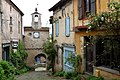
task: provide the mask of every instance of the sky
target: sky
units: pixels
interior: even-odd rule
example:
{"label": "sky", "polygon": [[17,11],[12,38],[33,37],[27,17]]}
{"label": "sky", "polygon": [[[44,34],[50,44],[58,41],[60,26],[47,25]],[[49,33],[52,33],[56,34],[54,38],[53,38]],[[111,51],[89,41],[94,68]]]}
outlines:
{"label": "sky", "polygon": [[23,26],[31,26],[32,16],[31,15],[35,10],[36,6],[38,8],[38,12],[42,14],[41,17],[42,23],[42,27],[50,27],[51,25],[49,23],[49,17],[52,16],[52,12],[49,12],[48,9],[49,9],[53,6],[59,1],[61,0],[12,0],[20,10],[24,13],[23,20]]}

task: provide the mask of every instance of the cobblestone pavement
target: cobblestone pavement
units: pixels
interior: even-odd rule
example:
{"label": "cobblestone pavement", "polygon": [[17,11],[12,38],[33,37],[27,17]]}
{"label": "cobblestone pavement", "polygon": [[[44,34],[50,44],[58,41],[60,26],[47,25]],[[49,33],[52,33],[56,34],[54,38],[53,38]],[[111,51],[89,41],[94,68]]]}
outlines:
{"label": "cobblestone pavement", "polygon": [[45,71],[30,71],[32,72],[28,72],[18,76],[16,76],[16,80],[66,80],[64,79],[63,79],[59,77],[54,77],[47,74],[51,74]]}

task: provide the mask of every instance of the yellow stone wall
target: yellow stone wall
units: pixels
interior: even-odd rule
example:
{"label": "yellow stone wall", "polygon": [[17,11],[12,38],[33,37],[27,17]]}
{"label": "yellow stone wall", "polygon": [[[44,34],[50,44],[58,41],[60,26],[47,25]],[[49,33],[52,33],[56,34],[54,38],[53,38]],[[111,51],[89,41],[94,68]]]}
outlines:
{"label": "yellow stone wall", "polygon": [[[76,52],[81,55],[82,59],[83,59],[82,63],[83,63],[81,67],[82,67],[82,72],[83,72],[86,66],[84,65],[85,63],[84,56],[85,52],[84,54],[84,48],[83,50],[84,46],[84,36],[94,35],[98,32],[94,31],[91,32],[87,33],[86,32],[86,31],[80,31],[75,33],[75,38]],[[108,6],[107,8],[109,2],[112,1],[112,0],[108,1],[110,0],[96,0],[96,12],[97,14],[101,14],[101,13],[109,10]],[[73,0],[74,2],[74,26],[77,27],[75,26],[79,26],[83,25],[82,21],[84,20],[78,20],[78,0]],[[119,78],[120,80],[120,75],[113,74],[106,71],[101,70],[99,69],[94,69],[94,73],[96,70],[99,70],[100,71],[100,75],[106,77],[115,78]],[[117,1],[120,2],[120,0],[115,0],[113,1]],[[94,75],[97,75],[95,72]]]}
{"label": "yellow stone wall", "polygon": [[116,79],[120,80],[120,75],[118,71],[118,74],[115,74],[111,72],[98,68],[95,68],[94,75],[98,77],[103,76],[104,76],[105,80],[111,80]]}

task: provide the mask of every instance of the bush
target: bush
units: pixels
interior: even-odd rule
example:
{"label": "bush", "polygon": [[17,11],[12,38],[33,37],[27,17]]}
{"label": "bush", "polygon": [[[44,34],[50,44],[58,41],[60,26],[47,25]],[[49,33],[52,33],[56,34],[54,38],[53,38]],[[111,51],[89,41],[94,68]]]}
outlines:
{"label": "bush", "polygon": [[14,80],[14,75],[15,67],[11,65],[11,64],[6,61],[1,61],[0,64],[0,80]]}
{"label": "bush", "polygon": [[81,74],[79,74],[76,72],[70,72],[60,71],[62,72],[57,72],[53,75],[55,76],[64,77],[66,79],[77,80],[81,80]]}
{"label": "bush", "polygon": [[81,74],[78,74],[77,76],[72,79],[73,80],[81,80]]}
{"label": "bush", "polygon": [[62,72],[57,72],[53,75],[56,76],[63,77],[65,73],[65,71],[60,71]]}
{"label": "bush", "polygon": [[105,80],[103,79],[105,78],[101,77],[89,76],[87,80]]}
{"label": "bush", "polygon": [[64,78],[68,79],[72,79],[78,75],[76,72],[65,72],[64,74]]}

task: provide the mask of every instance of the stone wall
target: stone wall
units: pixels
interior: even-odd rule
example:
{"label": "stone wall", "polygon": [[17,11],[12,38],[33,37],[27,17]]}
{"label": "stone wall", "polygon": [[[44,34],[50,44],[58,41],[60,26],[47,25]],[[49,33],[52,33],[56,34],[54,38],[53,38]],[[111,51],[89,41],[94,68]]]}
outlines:
{"label": "stone wall", "polygon": [[[24,41],[26,50],[28,54],[28,56],[26,62],[28,66],[33,67],[34,67],[35,63],[35,56],[39,54],[43,53],[41,49],[42,49],[42,44],[46,41],[49,36],[49,31],[42,31],[38,30],[34,31],[36,30],[32,31],[31,30],[29,31],[25,31],[25,36]],[[33,33],[35,32],[39,32],[40,33],[40,37],[38,38],[34,38]]]}

